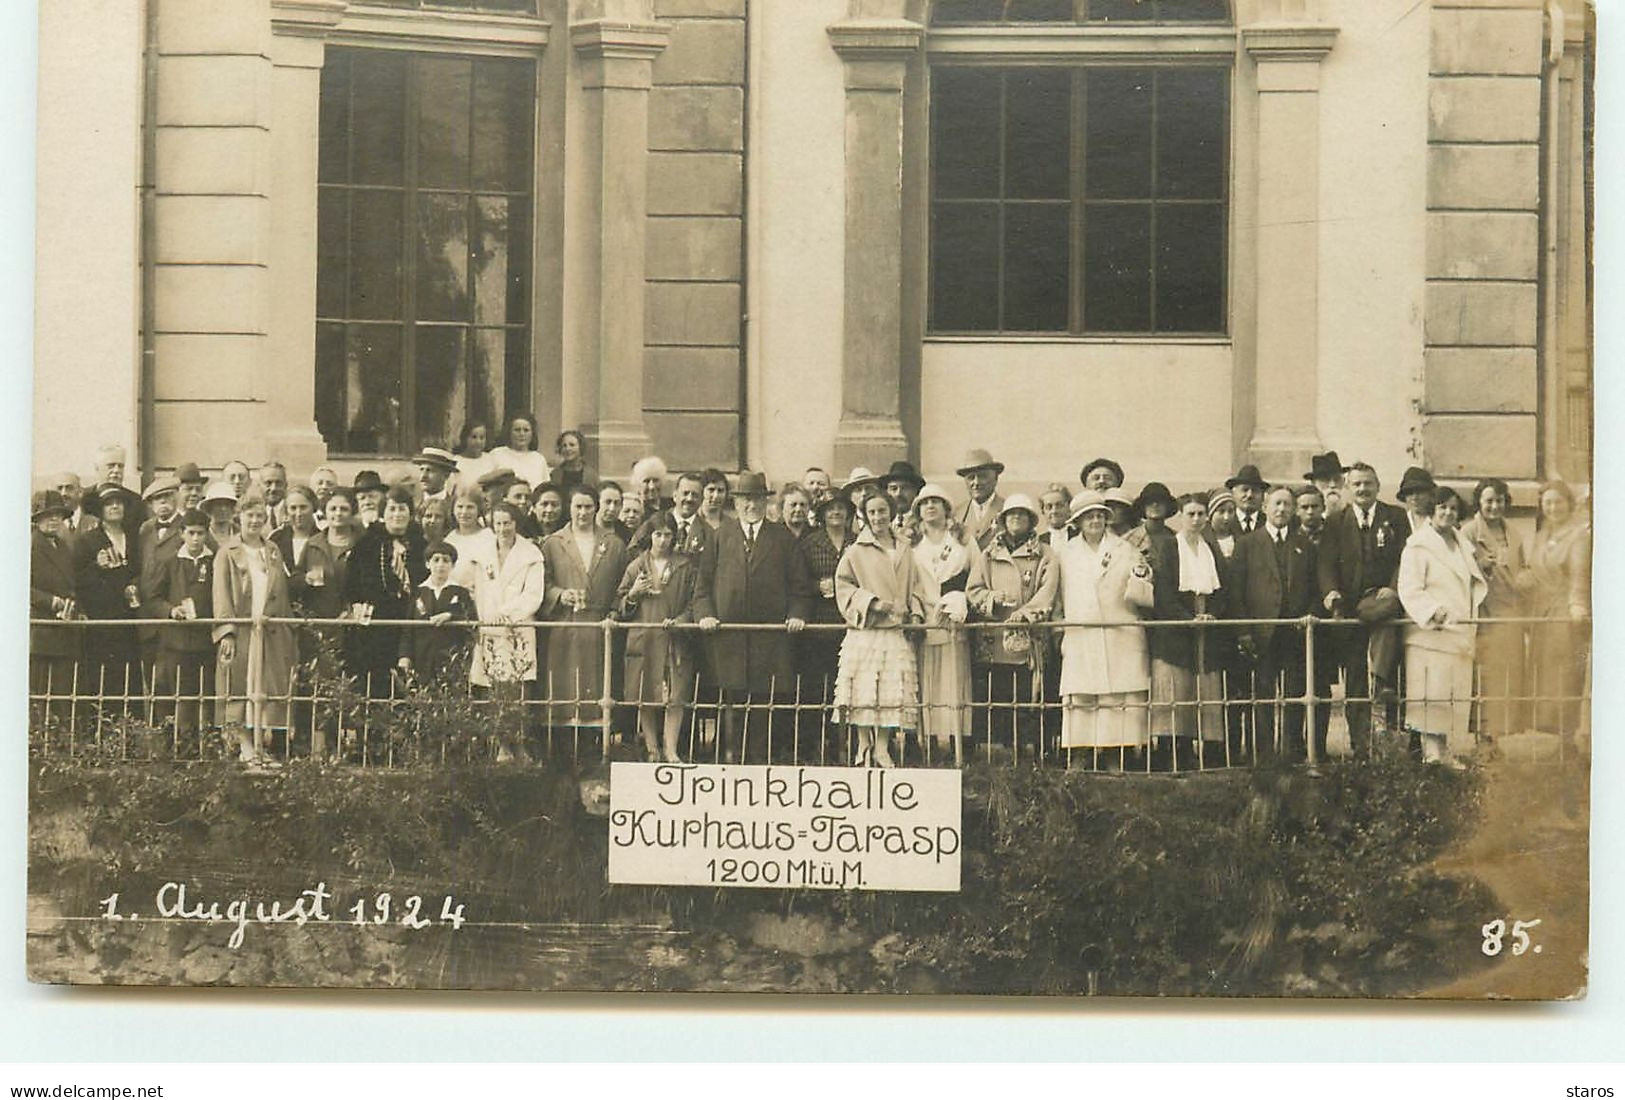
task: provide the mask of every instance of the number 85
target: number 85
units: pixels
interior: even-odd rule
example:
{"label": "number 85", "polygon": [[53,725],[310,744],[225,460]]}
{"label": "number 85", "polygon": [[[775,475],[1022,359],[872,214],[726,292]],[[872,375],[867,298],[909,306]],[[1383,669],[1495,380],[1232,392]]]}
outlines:
{"label": "number 85", "polygon": [[[1503,948],[1503,941],[1507,933],[1507,926],[1505,920],[1497,919],[1482,926],[1481,931],[1483,938],[1481,949],[1484,955],[1493,957],[1500,954]],[[1513,940],[1512,955],[1519,956],[1525,954],[1531,946],[1531,940],[1527,930],[1536,927],[1543,922],[1539,919],[1529,921],[1515,920],[1512,925],[1511,934]]]}

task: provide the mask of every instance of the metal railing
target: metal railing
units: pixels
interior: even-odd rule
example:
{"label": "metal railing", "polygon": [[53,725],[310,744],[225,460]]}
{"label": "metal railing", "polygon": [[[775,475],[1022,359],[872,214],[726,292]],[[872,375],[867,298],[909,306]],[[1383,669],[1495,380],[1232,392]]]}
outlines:
{"label": "metal railing", "polygon": [[[858,733],[832,711],[833,676],[770,680],[767,691],[722,695],[705,671],[701,625],[617,621],[431,624],[417,620],[286,619],[32,620],[32,626],[87,635],[237,625],[240,644],[247,644],[256,627],[289,627],[296,633],[296,655],[282,691],[265,692],[266,670],[238,685],[207,651],[162,678],[151,646],[61,658],[33,655],[30,688],[32,751],[45,758],[202,760],[237,752],[261,762],[316,756],[365,767],[563,756],[577,763],[638,753],[637,707],[652,707],[642,684],[624,684],[621,640],[629,631],[667,631],[696,657],[677,697],[686,713],[678,751],[688,762],[767,761],[826,765],[852,762]],[[1518,631],[1523,661],[1501,669],[1499,685],[1476,663],[1470,691],[1400,682],[1391,693],[1333,679],[1327,664],[1345,665],[1328,653],[1373,629],[1403,630],[1404,619],[1369,627],[1352,620],[1309,618],[1010,623],[989,622],[895,627],[917,640],[928,631],[965,646],[978,631],[1023,630],[1034,654],[1027,665],[973,666],[969,684],[945,699],[927,683],[892,737],[898,764],[927,766],[990,763],[1153,772],[1210,771],[1284,760],[1318,766],[1338,741],[1364,755],[1357,725],[1369,722],[1369,751],[1395,751],[1395,734],[1411,735],[1403,716],[1419,707],[1470,708],[1466,731],[1477,745],[1493,741],[1530,759],[1561,761],[1576,752],[1575,736],[1588,733],[1589,658],[1583,622],[1545,618],[1479,619],[1474,624]],[[1098,699],[1087,713],[1106,712],[1135,731],[1129,743],[1099,747],[1068,746],[1064,728],[1078,701],[1059,695],[1059,639],[1068,631],[1116,631],[1142,629],[1152,652],[1161,631],[1191,632],[1192,682],[1177,698],[1155,690]],[[356,631],[460,631],[472,646],[519,631],[537,632],[535,679],[513,666],[482,689],[468,684],[466,653],[433,670],[355,672],[344,667],[343,642]],[[1301,633],[1303,663],[1260,685],[1253,661],[1235,645],[1242,633],[1259,626]],[[596,632],[599,670],[563,685],[548,670],[547,643],[579,630]],[[717,634],[787,634],[785,624],[720,624]],[[850,629],[842,624],[808,624],[793,635],[801,640]],[[1555,636],[1569,657],[1554,664],[1538,651]],[[945,735],[923,733],[957,716],[961,727]],[[1224,651],[1216,669],[1207,666],[1213,645]]]}

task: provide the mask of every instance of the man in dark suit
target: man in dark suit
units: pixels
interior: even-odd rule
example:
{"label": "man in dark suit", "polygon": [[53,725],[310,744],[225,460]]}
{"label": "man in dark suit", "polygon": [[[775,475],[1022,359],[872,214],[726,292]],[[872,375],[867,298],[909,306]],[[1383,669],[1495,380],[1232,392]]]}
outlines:
{"label": "man in dark suit", "polygon": [[[672,552],[685,554],[697,559],[707,551],[714,542],[717,532],[700,515],[700,507],[703,499],[704,479],[702,474],[693,471],[680,474],[677,479],[671,510],[678,529],[677,539]],[[636,547],[639,551],[645,547]]]}
{"label": "man in dark suit", "polygon": [[1330,651],[1344,675],[1347,719],[1353,756],[1360,759],[1370,754],[1371,699],[1392,696],[1398,651],[1398,631],[1391,621],[1400,612],[1395,582],[1403,546],[1411,531],[1404,511],[1377,499],[1381,484],[1373,467],[1358,461],[1348,468],[1348,505],[1325,520],[1317,566],[1323,608],[1336,619],[1357,619],[1357,625],[1336,628],[1336,641]]}
{"label": "man in dark suit", "polygon": [[[30,618],[68,620],[81,617],[77,603],[74,557],[64,522],[73,510],[58,491],[50,489],[35,493],[32,500]],[[30,693],[67,697],[72,689],[74,664],[80,652],[80,632],[75,628],[47,626],[30,629]],[[51,703],[50,715],[60,721],[68,719],[67,703]]]}
{"label": "man in dark suit", "polygon": [[[722,714],[724,758],[730,762],[741,759],[745,748],[738,707],[747,702],[758,717],[776,693],[794,693],[795,665],[791,634],[801,631],[818,594],[800,547],[784,525],[765,521],[767,483],[762,473],[743,473],[734,494],[737,518],[725,522],[698,558],[695,606],[700,628],[711,635],[708,647],[711,673],[725,703]],[[718,631],[724,623],[782,623],[788,631]],[[767,759],[765,749],[752,754]]]}
{"label": "man in dark suit", "polygon": [[1265,495],[1271,487],[1262,477],[1256,465],[1248,464],[1241,466],[1236,475],[1225,481],[1225,487],[1233,495],[1236,506],[1236,526],[1238,534],[1249,534],[1264,524],[1265,518],[1262,507]]}
{"label": "man in dark suit", "polygon": [[[1310,613],[1317,603],[1315,544],[1300,531],[1293,531],[1294,497],[1290,488],[1278,487],[1267,495],[1263,512],[1264,519],[1251,534],[1239,536],[1231,563],[1232,576],[1240,599],[1239,617],[1250,619],[1298,619]],[[1277,684],[1282,699],[1302,698],[1305,686],[1305,645],[1302,631],[1286,625],[1259,625],[1242,628],[1241,647],[1253,663],[1256,704],[1254,708],[1255,754],[1261,761],[1276,752],[1277,712],[1284,717],[1280,746],[1290,759],[1304,758],[1304,709],[1301,703],[1276,704]]]}

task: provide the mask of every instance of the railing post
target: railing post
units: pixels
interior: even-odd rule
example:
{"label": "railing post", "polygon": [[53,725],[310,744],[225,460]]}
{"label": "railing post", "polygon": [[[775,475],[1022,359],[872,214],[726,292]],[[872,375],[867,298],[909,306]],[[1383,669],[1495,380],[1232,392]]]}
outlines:
{"label": "railing post", "polygon": [[601,752],[603,761],[607,763],[610,758],[610,744],[613,708],[613,641],[614,637],[612,617],[606,615],[601,624],[603,634],[602,651],[603,659],[601,673],[602,688],[600,701],[601,713]]}
{"label": "railing post", "polygon": [[1319,764],[1317,743],[1318,709],[1316,690],[1317,679],[1316,674],[1315,617],[1308,614],[1305,618],[1305,650],[1306,654],[1305,683],[1306,706],[1304,715],[1307,761],[1309,768],[1315,768]]}

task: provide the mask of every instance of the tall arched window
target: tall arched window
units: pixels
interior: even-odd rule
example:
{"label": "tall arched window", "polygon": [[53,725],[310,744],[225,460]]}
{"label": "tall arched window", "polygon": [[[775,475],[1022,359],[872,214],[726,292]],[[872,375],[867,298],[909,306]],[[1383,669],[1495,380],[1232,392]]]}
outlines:
{"label": "tall arched window", "polygon": [[1234,46],[1225,0],[938,0],[931,16],[930,58],[931,201],[929,331],[934,334],[1009,333],[1214,335],[1226,332],[1230,170],[1230,93]]}

